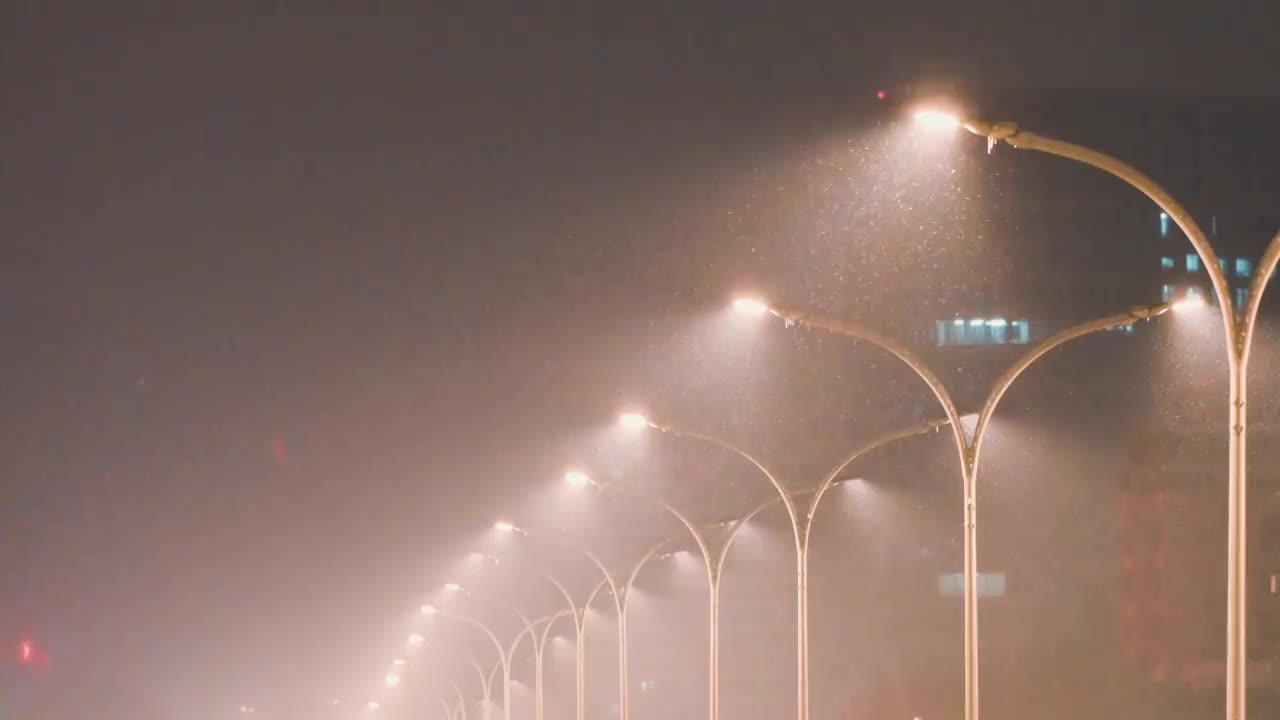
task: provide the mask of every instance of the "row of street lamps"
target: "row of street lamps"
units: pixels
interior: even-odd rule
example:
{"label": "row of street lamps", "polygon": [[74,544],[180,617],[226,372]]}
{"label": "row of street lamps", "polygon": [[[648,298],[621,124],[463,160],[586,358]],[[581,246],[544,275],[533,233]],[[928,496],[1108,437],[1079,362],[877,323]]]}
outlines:
{"label": "row of street lamps", "polygon": [[[901,360],[927,385],[941,407],[943,418],[890,433],[850,452],[812,487],[799,493],[751,452],[724,438],[628,412],[619,416],[619,425],[634,431],[650,430],[727,451],[754,467],[771,485],[777,496],[744,517],[729,522],[730,530],[716,546],[705,528],[663,499],[622,486],[596,482],[584,470],[568,470],[563,480],[572,487],[624,492],[657,505],[679,520],[701,553],[708,584],[708,718],[719,720],[719,589],[725,558],[739,527],[767,506],[780,502],[789,519],[796,561],[796,699],[798,720],[810,720],[809,669],[808,554],[814,515],[825,493],[853,461],[890,442],[949,428],[958,456],[962,488],[965,720],[979,720],[977,562],[977,488],[980,453],[992,416],[1009,387],[1031,365],[1051,351],[1077,338],[1160,316],[1198,303],[1195,295],[1175,303],[1135,308],[1070,327],[1035,345],[997,378],[968,432],[948,389],[926,364],[902,344],[863,326],[773,305],[757,297],[740,297],[731,303],[735,312],[751,317],[777,316],[789,325],[824,331],[873,345]],[[1228,282],[1206,237],[1189,213],[1154,181],[1131,166],[1098,151],[1031,133],[1011,123],[969,120],[932,107],[916,112],[913,119],[923,128],[942,132],[962,128],[988,139],[989,151],[1001,141],[1017,149],[1031,149],[1089,164],[1120,179],[1147,195],[1184,231],[1208,272],[1225,327],[1231,378],[1229,388],[1229,545],[1227,629],[1227,720],[1245,720],[1245,650],[1245,374],[1260,300],[1280,257],[1280,234],[1271,242],[1258,265],[1246,305],[1238,318],[1233,311]],[[587,607],[605,587],[611,593],[618,619],[619,718],[629,718],[627,611],[628,592],[641,568],[667,545],[664,541],[646,554],[623,581],[588,549],[573,548],[595,566],[603,578],[583,603],[577,604],[564,585],[547,574],[568,606],[553,615],[533,620],[521,615],[524,630],[506,647],[492,629],[472,617],[425,604],[421,610],[424,615],[461,622],[480,630],[494,646],[502,673],[503,719],[510,720],[511,661],[523,637],[530,637],[535,649],[535,714],[542,720],[542,656],[551,625],[561,616],[573,620],[576,640],[576,719],[584,720],[584,626]],[[467,717],[461,686],[450,680],[454,698],[440,702],[448,720]],[[491,713],[493,676],[472,660],[483,689],[485,718]],[[529,532],[507,520],[494,524],[496,531],[528,537]],[[385,678],[388,689],[400,685],[402,660]],[[424,643],[423,635],[409,635],[411,649]],[[382,707],[376,699],[367,705],[372,712]],[[455,592],[462,588],[450,582],[444,589]],[[796,501],[807,498],[803,512]]]}

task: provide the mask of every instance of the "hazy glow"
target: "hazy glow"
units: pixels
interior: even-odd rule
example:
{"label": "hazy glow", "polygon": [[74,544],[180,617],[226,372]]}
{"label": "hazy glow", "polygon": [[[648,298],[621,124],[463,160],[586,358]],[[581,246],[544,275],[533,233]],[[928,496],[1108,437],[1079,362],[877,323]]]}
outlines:
{"label": "hazy glow", "polygon": [[513,523],[506,521],[499,521],[494,524],[494,529],[500,532],[509,533],[513,532],[516,529]]}
{"label": "hazy glow", "polygon": [[395,687],[399,685],[401,680],[399,676],[395,674],[388,674],[385,678],[385,684],[389,687]]}
{"label": "hazy glow", "polygon": [[425,638],[421,635],[417,633],[413,633],[409,635],[408,640],[409,645],[414,646],[419,646],[425,642]]}
{"label": "hazy glow", "polygon": [[1203,308],[1206,304],[1202,296],[1198,293],[1188,293],[1172,304],[1171,309],[1177,312],[1191,311]]}
{"label": "hazy glow", "polygon": [[761,317],[769,312],[769,305],[761,299],[753,297],[740,297],[733,300],[732,305],[734,311],[740,314],[753,317]]}
{"label": "hazy glow", "polygon": [[393,660],[393,665],[396,666],[402,666],[406,665],[406,661],[403,659],[396,658],[398,659]]}
{"label": "hazy glow", "polygon": [[437,608],[433,605],[427,604],[423,604],[420,608],[421,613],[425,615],[434,615],[438,612]]}
{"label": "hazy glow", "polygon": [[367,706],[369,710],[376,710],[380,708],[380,704],[376,701],[370,701]]}
{"label": "hazy glow", "polygon": [[939,109],[928,108],[917,110],[913,115],[913,119],[916,124],[929,130],[938,131],[948,131],[958,129],[961,124],[960,118],[953,114]]}
{"label": "hazy glow", "polygon": [[583,472],[576,470],[570,470],[565,473],[564,481],[571,486],[580,488],[588,486],[591,482],[590,477]]}
{"label": "hazy glow", "polygon": [[620,425],[628,429],[643,429],[650,426],[650,422],[644,415],[637,413],[632,413],[628,412],[620,415],[618,421]]}
{"label": "hazy glow", "polygon": [[444,589],[450,592],[456,592],[461,591],[462,587],[456,583],[451,582],[444,585]]}

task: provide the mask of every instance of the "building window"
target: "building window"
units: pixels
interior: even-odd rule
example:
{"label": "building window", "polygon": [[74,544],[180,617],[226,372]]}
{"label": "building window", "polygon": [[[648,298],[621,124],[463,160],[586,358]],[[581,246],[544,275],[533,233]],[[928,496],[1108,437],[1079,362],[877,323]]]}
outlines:
{"label": "building window", "polygon": [[[975,590],[980,597],[995,597],[1004,596],[1007,592],[1007,578],[1005,573],[978,573]],[[941,574],[938,578],[938,591],[940,595],[948,596],[963,595],[964,591],[964,575],[960,573]]]}
{"label": "building window", "polygon": [[1218,258],[1218,263],[1221,270],[1225,273],[1228,271],[1227,266],[1227,258]]}
{"label": "building window", "polygon": [[1161,288],[1161,296],[1162,302],[1167,303],[1172,301],[1174,296],[1175,288],[1173,285],[1167,284],[1163,284]]}
{"label": "building window", "polygon": [[1251,276],[1253,267],[1251,261],[1246,258],[1236,258],[1235,263],[1235,273],[1238,278],[1247,278]]}
{"label": "building window", "polygon": [[1237,311],[1242,311],[1246,305],[1248,300],[1249,292],[1249,288],[1237,288],[1234,290],[1235,298],[1235,303]]}
{"label": "building window", "polygon": [[936,321],[935,326],[936,341],[939,346],[956,345],[978,345],[1027,344],[1030,339],[1029,321],[1023,320],[1009,321],[1002,318],[973,318],[969,319],[957,318],[949,321]]}
{"label": "building window", "polygon": [[1165,212],[1161,212],[1159,216],[1160,224],[1160,233],[1161,237],[1168,237],[1170,222],[1169,216]]}
{"label": "building window", "polygon": [[1130,324],[1112,327],[1107,329],[1110,332],[1115,332],[1126,335],[1132,335],[1134,332],[1134,326],[1131,322]]}
{"label": "building window", "polygon": [[987,321],[988,332],[991,338],[993,343],[1000,344],[1006,343],[1008,325],[1007,321],[1001,318],[994,318]]}
{"label": "building window", "polygon": [[1174,268],[1176,264],[1174,258],[1170,257],[1161,257],[1161,270],[1170,270]]}
{"label": "building window", "polygon": [[1197,272],[1200,268],[1200,257],[1196,254],[1192,253],[1186,255],[1185,263],[1187,272]]}
{"label": "building window", "polygon": [[1013,322],[1015,337],[1010,342],[1021,344],[1027,344],[1030,339],[1029,323],[1025,320],[1019,320]]}

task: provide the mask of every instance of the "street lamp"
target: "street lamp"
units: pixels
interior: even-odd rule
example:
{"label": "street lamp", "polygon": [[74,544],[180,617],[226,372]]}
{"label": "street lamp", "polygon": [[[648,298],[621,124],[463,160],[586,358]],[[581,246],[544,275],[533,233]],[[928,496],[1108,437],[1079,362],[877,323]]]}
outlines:
{"label": "street lamp", "polygon": [[733,310],[737,313],[747,316],[758,317],[767,314],[770,310],[768,304],[760,298],[746,296],[742,296],[734,299],[732,303]]}
{"label": "street lamp", "polygon": [[[580,554],[589,560],[602,574],[604,581],[613,593],[615,608],[618,615],[619,651],[619,720],[628,720],[629,714],[627,679],[628,675],[627,662],[627,635],[625,617],[625,606],[620,588],[613,575],[600,559],[593,553],[587,549],[566,544],[553,542],[553,544]],[[583,618],[578,625],[579,638],[578,647],[578,698],[579,720],[581,719],[585,703],[584,690],[584,672],[585,660],[583,649],[585,610],[590,606],[590,597],[587,603],[583,605]],[[529,536],[527,531],[509,522],[500,522],[495,524],[495,528],[503,532]],[[648,424],[642,415],[623,415],[623,423],[636,423],[638,419],[642,426]],[[581,472],[582,478],[575,476],[573,482],[582,482],[585,477],[586,484],[590,484],[590,478]],[[562,588],[561,592],[568,598],[568,594]]]}
{"label": "street lamp", "polygon": [[[672,435],[706,443],[721,448],[739,456],[758,469],[772,485],[786,510],[790,521],[796,556],[797,573],[797,711],[799,720],[808,720],[807,642],[807,618],[806,605],[807,583],[804,576],[803,542],[798,511],[788,488],[779,480],[777,475],[749,452],[733,443],[713,435],[674,427],[665,423],[658,423],[645,418],[644,426]],[[776,315],[778,311],[757,300],[758,304],[751,307],[762,307]],[[713,614],[717,605],[713,581],[712,596]],[[718,649],[713,646],[713,663],[718,661]],[[718,713],[718,707],[713,704],[712,713]],[[712,642],[717,644],[716,635],[712,635]],[[713,616],[712,628],[718,624]],[[624,423],[628,416],[623,414]]]}
{"label": "street lamp", "polygon": [[1245,720],[1247,713],[1247,607],[1246,576],[1248,547],[1247,522],[1247,420],[1246,409],[1248,364],[1260,302],[1280,259],[1280,233],[1275,235],[1264,252],[1250,285],[1247,302],[1238,314],[1233,309],[1229,280],[1207,237],[1192,215],[1160,184],[1130,164],[1101,151],[1024,130],[1013,121],[990,122],[956,117],[959,124],[971,133],[987,138],[989,152],[1001,141],[1016,149],[1033,150],[1086,164],[1118,178],[1151,199],[1183,231],[1208,274],[1222,318],[1229,369],[1228,418],[1228,559],[1226,633],[1226,720]]}
{"label": "street lamp", "polygon": [[649,428],[651,424],[645,415],[634,412],[623,412],[618,417],[618,423],[624,428],[631,430],[637,430]]}
{"label": "street lamp", "polygon": [[[1138,307],[1071,327],[1034,346],[1002,374],[993,385],[970,435],[966,433],[962,420],[947,388],[928,367],[901,343],[855,323],[829,319],[787,309],[771,308],[771,312],[787,323],[825,331],[870,343],[895,356],[914,371],[927,385],[945,412],[960,460],[964,514],[964,626],[965,720],[977,720],[978,709],[977,560],[977,463],[986,427],[998,403],[1014,380],[1040,357],[1074,339],[1090,334],[1158,317],[1170,311],[1170,304]],[[801,656],[807,656],[807,629],[806,592],[803,588],[805,547],[806,542],[794,509],[788,508],[796,533],[797,552],[800,559],[800,598]],[[806,667],[801,670],[801,706],[807,713],[808,675]],[[738,452],[768,474],[760,463],[725,441],[701,436],[705,439]]]}
{"label": "street lamp", "polygon": [[[719,574],[713,560],[708,541],[693,522],[683,513],[672,505],[659,497],[636,491],[618,484],[593,482],[584,472],[572,471],[566,475],[566,482],[575,487],[581,488],[592,485],[603,491],[612,490],[657,505],[676,518],[688,531],[698,546],[707,573],[709,610],[709,637],[708,696],[710,720],[718,720],[719,698],[718,684],[719,672],[718,636],[719,600]],[[626,614],[631,596],[630,589],[644,561],[633,568],[624,592],[621,614],[619,620],[620,624],[626,624]],[[620,418],[634,418],[628,425],[635,427],[651,427],[650,421],[642,416],[624,413]]]}
{"label": "street lamp", "polygon": [[390,688],[394,688],[400,685],[401,679],[398,675],[392,673],[385,676],[385,682],[386,686]]}
{"label": "street lamp", "polygon": [[511,720],[510,684],[510,669],[509,654],[495,632],[487,625],[469,616],[450,612],[446,613],[430,605],[425,605],[420,609],[427,615],[458,621],[470,626],[480,631],[490,640],[497,652],[503,675],[503,714],[504,720]]}

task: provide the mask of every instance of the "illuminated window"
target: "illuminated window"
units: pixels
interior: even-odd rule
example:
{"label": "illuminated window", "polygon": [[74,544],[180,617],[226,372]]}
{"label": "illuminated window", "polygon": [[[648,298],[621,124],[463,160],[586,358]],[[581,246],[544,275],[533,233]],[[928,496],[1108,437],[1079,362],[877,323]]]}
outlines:
{"label": "illuminated window", "polygon": [[1134,333],[1134,324],[1128,324],[1119,326],[1108,328],[1108,332],[1116,332],[1121,334],[1130,335]]}
{"label": "illuminated window", "polygon": [[1161,294],[1162,302],[1168,303],[1172,301],[1175,290],[1174,286],[1169,284],[1163,284],[1161,288]]}
{"label": "illuminated window", "polygon": [[1236,258],[1235,263],[1235,273],[1237,277],[1244,278],[1250,277],[1252,273],[1252,262],[1246,258]]}
{"label": "illuminated window", "polygon": [[[976,579],[976,592],[981,597],[993,597],[1006,595],[1007,589],[1007,579],[1005,573],[979,573]],[[941,595],[963,595],[964,589],[964,577],[962,573],[941,574],[938,578],[938,590]]]}
{"label": "illuminated window", "polygon": [[1160,233],[1161,237],[1168,237],[1170,222],[1169,217],[1167,213],[1161,212],[1159,216],[1160,224]]}
{"label": "illuminated window", "polygon": [[1224,273],[1227,272],[1227,258],[1218,258],[1218,263],[1220,268]]}
{"label": "illuminated window", "polygon": [[1027,344],[1030,339],[1030,331],[1029,322],[1025,320],[1009,321],[1003,318],[958,318],[951,320],[935,321],[935,340],[939,346],[961,345]]}
{"label": "illuminated window", "polygon": [[1025,320],[1013,320],[1013,338],[1008,341],[1025,345],[1031,341],[1031,324]]}
{"label": "illuminated window", "polygon": [[1170,257],[1161,257],[1161,268],[1164,270],[1169,270],[1174,268],[1176,264],[1174,258]]}
{"label": "illuminated window", "polygon": [[1007,342],[1007,336],[1008,322],[1001,318],[994,318],[987,321],[988,331],[992,342],[998,344],[1003,344]]}
{"label": "illuminated window", "polygon": [[1248,288],[1237,288],[1234,290],[1235,296],[1235,303],[1237,310],[1243,310],[1246,305],[1248,300],[1249,290]]}
{"label": "illuminated window", "polygon": [[1198,255],[1193,253],[1186,255],[1186,270],[1189,272],[1197,272],[1200,268],[1200,260]]}

